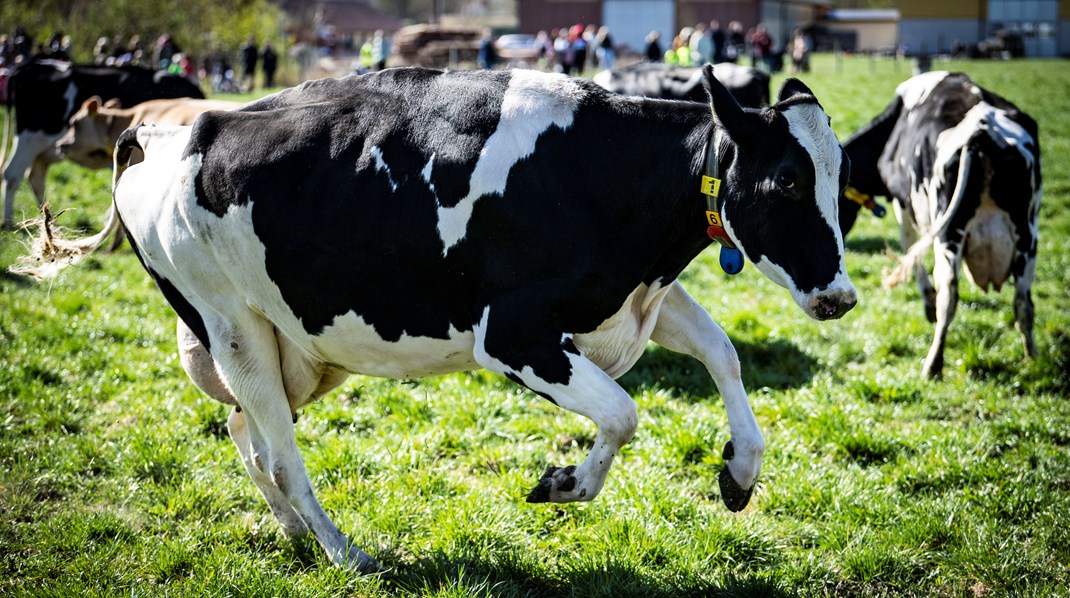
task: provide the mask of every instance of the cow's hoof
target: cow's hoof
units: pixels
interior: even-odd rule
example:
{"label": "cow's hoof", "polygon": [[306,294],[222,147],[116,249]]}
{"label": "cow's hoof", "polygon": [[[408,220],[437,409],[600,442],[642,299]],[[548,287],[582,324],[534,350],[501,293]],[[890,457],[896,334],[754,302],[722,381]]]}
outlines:
{"label": "cow's hoof", "polygon": [[346,569],[362,574],[369,575],[382,573],[388,570],[375,559],[364,551],[354,546],[348,547],[346,556],[342,561],[337,563]]}
{"label": "cow's hoof", "polygon": [[573,474],[577,466],[569,466],[562,468],[549,466],[537,485],[528,495],[526,501],[530,503],[538,503],[551,502],[551,492],[569,492],[575,489],[577,481]]}
{"label": "cow's hoof", "polygon": [[937,380],[942,378],[943,363],[941,359],[939,362],[927,363],[923,366],[923,376],[928,379]]}
{"label": "cow's hoof", "polygon": [[722,453],[722,458],[726,461],[726,465],[719,474],[719,484],[722,500],[727,508],[733,512],[738,512],[745,508],[749,501],[753,491],[753,486],[748,489],[743,489],[736,481],[729,470],[727,464],[734,456],[734,444],[730,441],[726,443]]}
{"label": "cow's hoof", "polygon": [[753,487],[749,489],[743,489],[736,481],[726,465],[720,472],[718,478],[722,501],[729,510],[733,512],[738,512],[744,509],[749,501],[753,491]]}

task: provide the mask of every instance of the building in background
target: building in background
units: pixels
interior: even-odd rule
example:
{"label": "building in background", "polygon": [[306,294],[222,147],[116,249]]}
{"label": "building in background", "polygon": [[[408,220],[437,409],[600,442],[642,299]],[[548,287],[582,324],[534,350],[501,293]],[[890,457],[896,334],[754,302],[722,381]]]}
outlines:
{"label": "building in background", "polygon": [[652,30],[657,31],[665,44],[684,27],[691,27],[700,22],[708,23],[716,18],[724,28],[733,20],[740,21],[746,30],[762,22],[774,38],[774,51],[780,51],[796,27],[808,27],[817,21],[820,12],[828,9],[832,3],[826,0],[518,0],[518,30],[529,33],[581,24],[608,25],[616,44],[628,46],[632,51],[640,51],[645,47],[644,39]]}
{"label": "building in background", "polygon": [[948,53],[960,48],[994,48],[1001,44],[1028,57],[1053,57],[1070,55],[1070,0],[897,0],[896,4],[900,13],[899,40],[908,53]]}
{"label": "building in background", "polygon": [[899,11],[894,9],[834,9],[825,13],[822,18],[822,43],[817,47],[817,51],[843,51],[888,54],[894,54],[898,49],[898,28],[900,17]]}

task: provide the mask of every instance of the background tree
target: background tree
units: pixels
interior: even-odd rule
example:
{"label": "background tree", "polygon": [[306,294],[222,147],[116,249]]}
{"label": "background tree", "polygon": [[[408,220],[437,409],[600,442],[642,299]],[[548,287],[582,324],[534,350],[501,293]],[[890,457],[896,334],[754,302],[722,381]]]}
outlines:
{"label": "background tree", "polygon": [[170,34],[183,51],[195,58],[211,55],[236,54],[238,47],[248,34],[252,33],[259,43],[268,38],[281,42],[283,14],[276,4],[268,0],[183,0],[179,2],[158,3],[141,0],[0,0],[0,33],[10,35],[18,25],[34,36],[34,43],[45,42],[53,32],[60,31],[72,38],[72,57],[77,63],[92,61],[92,50],[97,38],[121,35],[126,39],[138,34],[149,53],[156,39],[164,33]]}

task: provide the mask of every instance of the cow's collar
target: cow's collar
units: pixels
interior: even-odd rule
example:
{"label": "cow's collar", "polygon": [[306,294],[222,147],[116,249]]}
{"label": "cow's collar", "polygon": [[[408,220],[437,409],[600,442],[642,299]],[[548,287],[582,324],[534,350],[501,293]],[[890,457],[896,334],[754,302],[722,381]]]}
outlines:
{"label": "cow's collar", "polygon": [[884,217],[886,211],[884,207],[877,203],[873,197],[867,194],[861,192],[854,187],[848,186],[844,191],[844,197],[849,200],[869,210],[877,217]]}
{"label": "cow's collar", "polygon": [[727,233],[720,215],[718,200],[722,183],[720,176],[720,156],[728,146],[729,140],[715,125],[706,149],[706,164],[705,173],[701,178],[700,190],[705,196],[706,201],[707,235],[721,245],[720,262],[723,270],[730,275],[738,274],[742,269],[744,262],[742,253],[731,239]]}

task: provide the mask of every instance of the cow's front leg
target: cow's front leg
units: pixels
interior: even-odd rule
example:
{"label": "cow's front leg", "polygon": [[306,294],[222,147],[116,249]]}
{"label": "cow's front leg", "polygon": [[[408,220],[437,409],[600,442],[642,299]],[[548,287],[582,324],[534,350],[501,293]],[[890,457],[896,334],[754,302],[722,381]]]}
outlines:
{"label": "cow's front leg", "polygon": [[923,375],[930,378],[939,377],[942,373],[944,362],[944,352],[948,330],[956,311],[958,299],[958,276],[961,263],[960,249],[957,242],[939,239],[934,242],[935,255],[934,276],[936,284],[936,326],[933,343],[924,362]]}
{"label": "cow's front leg", "polygon": [[731,436],[723,451],[726,467],[720,472],[719,481],[723,502],[732,511],[742,510],[748,503],[760,472],[765,443],[763,436],[751,409],[741,378],[738,356],[727,335],[712,319],[706,311],[676,281],[665,297],[651,339],[666,349],[693,356],[704,364],[714,380],[725,404]]}
{"label": "cow's front leg", "polygon": [[632,438],[638,423],[637,406],[625,390],[595,364],[581,355],[568,335],[555,335],[532,325],[533,320],[510,318],[508,309],[487,308],[476,330],[475,358],[482,367],[501,374],[525,386],[563,408],[588,418],[598,427],[593,449],[579,466],[550,467],[527,497],[528,502],[567,502],[592,500],[601,490],[614,459],[622,446]]}

